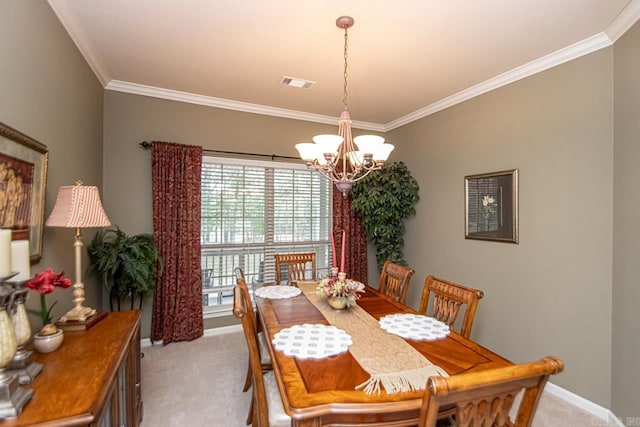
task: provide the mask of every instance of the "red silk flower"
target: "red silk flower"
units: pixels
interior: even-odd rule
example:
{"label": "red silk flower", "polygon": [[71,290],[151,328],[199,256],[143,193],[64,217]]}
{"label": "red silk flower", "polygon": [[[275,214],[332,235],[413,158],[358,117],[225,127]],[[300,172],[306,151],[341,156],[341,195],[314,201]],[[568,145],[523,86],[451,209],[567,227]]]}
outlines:
{"label": "red silk flower", "polygon": [[34,278],[28,281],[25,285],[26,287],[36,291],[41,294],[52,293],[55,289],[55,287],[67,288],[72,285],[70,279],[64,277],[64,271],[57,273],[51,268],[47,268],[46,270],[36,274]]}
{"label": "red silk flower", "polygon": [[52,323],[51,311],[57,302],[55,302],[47,309],[45,295],[54,291],[55,287],[66,288],[72,285],[70,279],[64,277],[64,271],[57,273],[51,268],[47,268],[47,269],[35,275],[35,277],[26,282],[25,285],[28,288],[36,291],[40,294],[41,306],[40,316],[42,320],[43,326]]}

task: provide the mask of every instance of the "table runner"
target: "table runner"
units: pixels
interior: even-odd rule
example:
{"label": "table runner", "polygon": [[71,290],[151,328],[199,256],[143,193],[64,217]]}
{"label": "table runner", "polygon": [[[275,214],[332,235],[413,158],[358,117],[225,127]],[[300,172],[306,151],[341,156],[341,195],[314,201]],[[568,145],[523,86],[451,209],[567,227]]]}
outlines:
{"label": "table runner", "polygon": [[364,370],[371,375],[369,379],[355,388],[363,389],[366,394],[380,393],[381,385],[388,394],[411,391],[424,390],[429,377],[435,375],[449,376],[444,370],[431,362],[409,344],[399,337],[388,333],[380,328],[377,320],[360,307],[355,305],[345,310],[334,310],[328,304],[325,298],[316,293],[317,282],[298,282],[298,286],[307,298],[322,314],[332,325],[344,330],[352,337],[353,343],[348,350]]}

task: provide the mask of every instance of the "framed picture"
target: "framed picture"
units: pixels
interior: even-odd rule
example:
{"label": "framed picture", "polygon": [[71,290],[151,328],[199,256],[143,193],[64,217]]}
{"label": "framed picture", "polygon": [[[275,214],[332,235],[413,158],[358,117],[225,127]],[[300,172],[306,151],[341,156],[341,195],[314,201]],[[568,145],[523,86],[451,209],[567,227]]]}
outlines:
{"label": "framed picture", "polygon": [[46,146],[14,129],[0,122],[0,228],[12,229],[12,240],[29,240],[30,258],[32,263],[38,261],[42,255],[42,241],[44,218],[44,205],[48,158],[48,150]]}
{"label": "framed picture", "polygon": [[513,243],[518,243],[518,169],[482,174],[465,176],[465,238],[498,241]]}

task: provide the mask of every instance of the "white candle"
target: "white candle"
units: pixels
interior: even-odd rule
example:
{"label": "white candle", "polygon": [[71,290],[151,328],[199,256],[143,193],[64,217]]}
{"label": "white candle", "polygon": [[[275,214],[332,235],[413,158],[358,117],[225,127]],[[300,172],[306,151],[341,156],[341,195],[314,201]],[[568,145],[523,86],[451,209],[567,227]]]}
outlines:
{"label": "white candle", "polygon": [[11,242],[11,268],[13,272],[18,272],[19,274],[10,279],[14,281],[23,280],[28,280],[31,278],[30,261],[30,255],[29,240],[18,240]]}
{"label": "white candle", "polygon": [[9,229],[0,229],[0,277],[8,277],[11,273],[11,247],[12,231]]}

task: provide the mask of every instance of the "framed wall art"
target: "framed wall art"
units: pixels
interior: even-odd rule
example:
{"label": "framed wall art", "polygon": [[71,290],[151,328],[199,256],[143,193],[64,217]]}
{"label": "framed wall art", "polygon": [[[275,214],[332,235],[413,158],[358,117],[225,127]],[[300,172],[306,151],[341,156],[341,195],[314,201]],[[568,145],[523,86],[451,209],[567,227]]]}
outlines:
{"label": "framed wall art", "polygon": [[36,262],[42,257],[42,239],[44,219],[44,205],[48,158],[48,150],[46,146],[22,133],[0,122],[0,228],[12,229],[12,240],[28,240],[31,263]]}
{"label": "framed wall art", "polygon": [[465,176],[465,238],[498,241],[513,243],[518,243],[518,169],[504,171]]}

